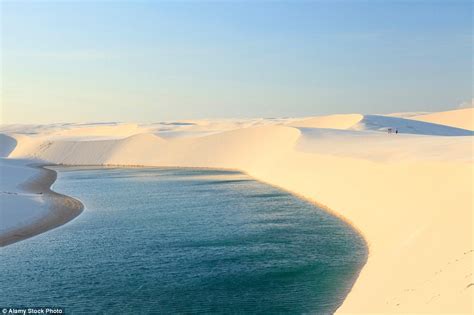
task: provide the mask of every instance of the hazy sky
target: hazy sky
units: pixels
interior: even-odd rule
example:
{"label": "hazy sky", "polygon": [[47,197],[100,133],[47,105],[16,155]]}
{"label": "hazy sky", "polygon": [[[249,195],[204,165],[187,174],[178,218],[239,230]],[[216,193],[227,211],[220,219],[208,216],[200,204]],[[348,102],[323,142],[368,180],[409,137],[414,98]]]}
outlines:
{"label": "hazy sky", "polygon": [[29,1],[1,2],[2,63],[1,68],[2,89],[1,93],[2,121],[8,123],[33,123],[73,121],[154,121],[191,118],[234,117],[276,117],[358,112],[367,113],[382,113],[402,111],[434,111],[448,109],[472,98],[472,47],[473,39],[471,1],[293,1],[169,1],[63,1],[49,2]]}

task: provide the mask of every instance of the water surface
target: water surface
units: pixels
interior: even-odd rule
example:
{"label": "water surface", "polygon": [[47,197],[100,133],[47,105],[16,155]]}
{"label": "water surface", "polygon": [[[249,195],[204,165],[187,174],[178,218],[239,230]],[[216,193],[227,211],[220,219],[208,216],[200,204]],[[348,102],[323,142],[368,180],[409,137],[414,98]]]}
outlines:
{"label": "water surface", "polygon": [[132,169],[115,168],[57,168],[59,175],[53,190],[79,198],[86,206],[84,213],[66,225],[35,237],[0,249],[0,281],[1,285],[0,306],[53,306],[64,307],[68,313],[244,313],[331,313],[341,304],[366,258],[365,244],[358,234],[345,223],[308,203],[285,192],[253,180],[241,173],[216,170],[168,169],[147,168]]}

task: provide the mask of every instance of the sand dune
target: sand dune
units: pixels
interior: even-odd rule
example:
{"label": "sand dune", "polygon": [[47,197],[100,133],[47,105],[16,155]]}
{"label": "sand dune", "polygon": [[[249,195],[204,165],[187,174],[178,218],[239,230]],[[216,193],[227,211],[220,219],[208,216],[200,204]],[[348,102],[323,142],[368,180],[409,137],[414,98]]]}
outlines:
{"label": "sand dune", "polygon": [[363,119],[363,115],[357,114],[345,114],[341,115],[336,115],[322,116],[305,119],[292,122],[288,125],[295,127],[316,128],[344,129],[348,129],[358,123]]}
{"label": "sand dune", "polygon": [[471,145],[473,140],[470,136],[449,137],[445,136],[441,137],[435,137],[423,135],[409,134],[387,134],[386,132],[366,131],[342,130],[311,128],[299,128],[302,134],[297,143],[297,151],[344,157],[349,157],[363,159],[380,162],[401,161],[446,161],[471,162],[473,150]]}
{"label": "sand dune", "polygon": [[16,139],[10,136],[8,136],[4,134],[0,134],[0,157],[8,157],[10,154],[15,148],[17,144],[17,143]]}
{"label": "sand dune", "polygon": [[[394,131],[397,129],[400,133],[409,134],[446,136],[469,136],[473,135],[472,128],[465,128],[458,126],[452,126],[444,121],[454,121],[455,118],[462,125],[461,121],[466,124],[472,121],[472,109],[465,109],[453,111],[419,116],[415,113],[401,113],[389,115],[368,115],[352,114],[323,116],[291,121],[286,125],[299,128],[309,128],[347,130],[349,129],[358,131],[369,130],[386,132],[390,128]],[[434,119],[436,116],[439,121]]]}
{"label": "sand dune", "polygon": [[[70,127],[66,137],[64,133],[49,133],[46,126],[30,129],[28,135],[9,132],[7,136],[16,140],[16,148],[10,153],[9,158],[36,158],[44,161],[63,164],[97,164],[202,167],[239,169],[258,179],[295,193],[327,207],[336,214],[352,223],[366,238],[370,250],[369,259],[354,287],[339,311],[343,313],[410,313],[424,312],[471,313],[473,309],[472,249],[473,163],[472,131],[403,118],[374,115],[334,115],[305,119],[226,121],[217,122],[201,121],[151,124],[139,126],[137,134],[119,138],[95,138],[94,134],[74,133]],[[175,137],[161,137],[165,126],[167,132],[186,133]],[[387,134],[386,128],[399,128],[400,134]],[[107,133],[113,133],[108,125]]]}
{"label": "sand dune", "polygon": [[466,108],[462,109],[448,111],[414,116],[410,118],[412,119],[427,122],[435,123],[454,127],[461,128],[469,130],[474,130],[474,108]]}
{"label": "sand dune", "polygon": [[392,113],[384,115],[385,116],[393,117],[406,118],[410,119],[411,117],[418,116],[430,113],[428,112],[395,112],[397,113]]}
{"label": "sand dune", "polygon": [[386,132],[388,128],[396,129],[401,133],[410,134],[444,136],[470,136],[474,134],[472,131],[428,122],[417,121],[412,119],[413,117],[409,119],[377,115],[365,115],[363,119],[350,129],[359,130],[373,130]]}
{"label": "sand dune", "polygon": [[100,125],[92,124],[86,124],[82,125],[73,125],[66,129],[67,128],[57,131],[50,136],[61,137],[68,137],[72,136],[76,138],[80,137],[89,138],[122,138],[131,136],[141,132],[140,127],[136,124],[109,124],[105,125],[101,124]]}

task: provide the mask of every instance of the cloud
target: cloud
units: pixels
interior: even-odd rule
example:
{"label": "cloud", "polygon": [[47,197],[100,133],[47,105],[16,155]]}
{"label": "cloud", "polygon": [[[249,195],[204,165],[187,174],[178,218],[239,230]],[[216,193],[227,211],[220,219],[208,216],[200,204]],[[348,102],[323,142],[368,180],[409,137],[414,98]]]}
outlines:
{"label": "cloud", "polygon": [[471,101],[466,101],[462,103],[457,107],[461,109],[464,108],[473,108],[474,106],[474,99],[469,100]]}

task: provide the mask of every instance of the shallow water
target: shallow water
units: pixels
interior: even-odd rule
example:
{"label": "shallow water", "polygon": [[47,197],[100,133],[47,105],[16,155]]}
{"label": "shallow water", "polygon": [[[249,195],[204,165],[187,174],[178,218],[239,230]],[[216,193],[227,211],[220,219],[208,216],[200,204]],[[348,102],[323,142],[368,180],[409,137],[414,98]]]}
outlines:
{"label": "shallow water", "polygon": [[0,306],[63,306],[68,313],[331,313],[341,304],[366,259],[366,247],[360,236],[345,223],[308,203],[276,188],[263,184],[237,172],[213,170],[139,168],[131,169],[57,168],[59,177],[52,189],[79,198],[86,206],[84,213],[66,225],[35,237],[0,249]]}

